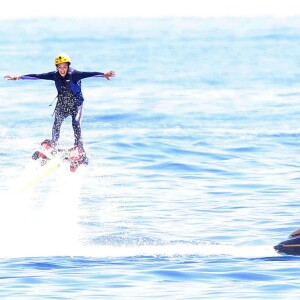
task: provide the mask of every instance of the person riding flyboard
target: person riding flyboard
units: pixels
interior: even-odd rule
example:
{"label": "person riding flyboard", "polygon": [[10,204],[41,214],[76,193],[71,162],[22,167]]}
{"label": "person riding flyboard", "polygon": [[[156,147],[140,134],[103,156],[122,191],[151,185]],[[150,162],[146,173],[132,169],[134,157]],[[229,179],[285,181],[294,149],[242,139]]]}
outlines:
{"label": "person riding flyboard", "polygon": [[71,63],[70,57],[67,54],[63,53],[56,56],[54,62],[55,62],[56,70],[51,72],[39,74],[30,74],[19,76],[6,75],[4,78],[11,80],[32,80],[41,79],[54,81],[58,93],[56,106],[54,112],[55,117],[52,129],[52,139],[43,141],[41,144],[41,150],[37,151],[32,155],[33,159],[40,159],[46,161],[58,153],[58,143],[62,122],[69,116],[71,116],[75,140],[74,147],[68,150],[68,157],[71,162],[70,169],[71,171],[75,171],[79,165],[88,163],[85,151],[83,145],[81,130],[81,124],[83,116],[83,104],[84,100],[81,89],[81,80],[85,78],[94,77],[104,77],[108,80],[116,75],[114,71],[110,71],[106,73],[98,72],[86,72],[78,71],[70,67]]}

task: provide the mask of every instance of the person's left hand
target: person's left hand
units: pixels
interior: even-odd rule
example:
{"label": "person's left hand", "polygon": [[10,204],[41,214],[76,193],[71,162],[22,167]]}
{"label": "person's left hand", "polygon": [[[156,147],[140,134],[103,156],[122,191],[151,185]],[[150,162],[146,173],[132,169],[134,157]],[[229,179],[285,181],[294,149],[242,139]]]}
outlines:
{"label": "person's left hand", "polygon": [[110,71],[106,73],[105,72],[104,77],[108,80],[110,80],[111,77],[115,77],[115,71]]}

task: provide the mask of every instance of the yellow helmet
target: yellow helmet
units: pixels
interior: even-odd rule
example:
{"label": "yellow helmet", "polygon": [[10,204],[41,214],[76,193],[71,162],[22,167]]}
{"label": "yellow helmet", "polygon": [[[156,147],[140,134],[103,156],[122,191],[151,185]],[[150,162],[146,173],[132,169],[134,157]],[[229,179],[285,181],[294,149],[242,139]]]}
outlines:
{"label": "yellow helmet", "polygon": [[60,54],[55,57],[55,65],[57,65],[63,63],[70,63],[71,65],[71,61],[70,57],[66,54],[64,53],[62,53]]}

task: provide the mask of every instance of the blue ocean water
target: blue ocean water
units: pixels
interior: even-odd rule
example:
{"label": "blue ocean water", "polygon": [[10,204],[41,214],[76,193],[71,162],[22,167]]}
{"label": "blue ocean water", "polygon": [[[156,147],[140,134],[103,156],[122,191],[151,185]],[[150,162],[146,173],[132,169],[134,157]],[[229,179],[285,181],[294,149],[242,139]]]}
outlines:
{"label": "blue ocean water", "polygon": [[[0,81],[1,106],[0,135],[0,223],[0,299],[132,299],[136,298],[195,299],[215,298],[220,299],[299,299],[299,258],[277,254],[272,247],[300,226],[298,215],[300,171],[299,146],[300,93],[299,82],[300,25],[297,18],[201,18],[166,18],[161,19],[57,19],[1,21],[0,32],[1,77],[10,73],[18,75],[52,71],[54,56],[62,51],[70,54],[75,69],[90,71],[116,71],[117,77],[109,81],[98,79],[84,79],[85,111],[83,130],[85,146],[90,158],[90,165],[73,174],[63,165],[38,182],[31,184],[38,167],[29,159],[41,141],[51,136],[53,106],[49,106],[56,95],[53,83],[44,81]],[[61,147],[71,147],[73,142],[71,123],[68,119],[62,127]]]}

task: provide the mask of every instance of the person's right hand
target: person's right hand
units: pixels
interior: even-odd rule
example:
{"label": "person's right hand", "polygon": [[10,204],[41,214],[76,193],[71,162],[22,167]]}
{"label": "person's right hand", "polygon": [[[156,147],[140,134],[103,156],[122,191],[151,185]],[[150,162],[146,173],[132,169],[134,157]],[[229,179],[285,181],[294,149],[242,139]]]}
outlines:
{"label": "person's right hand", "polygon": [[3,77],[6,79],[9,80],[17,80],[17,77],[12,75],[7,75]]}

